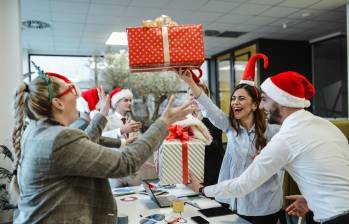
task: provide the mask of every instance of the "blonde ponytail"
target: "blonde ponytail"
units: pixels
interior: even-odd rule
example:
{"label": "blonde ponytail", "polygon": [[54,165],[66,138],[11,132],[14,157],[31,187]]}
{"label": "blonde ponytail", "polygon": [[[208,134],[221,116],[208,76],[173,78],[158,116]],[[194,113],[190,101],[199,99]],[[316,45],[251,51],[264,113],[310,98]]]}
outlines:
{"label": "blonde ponytail", "polygon": [[10,200],[11,204],[16,205],[19,199],[19,188],[17,174],[17,169],[19,164],[21,153],[21,147],[20,145],[25,123],[25,103],[27,92],[27,86],[25,83],[21,83],[16,92],[15,97],[14,110],[15,108],[15,122],[13,131],[12,136],[12,144],[15,152],[14,167],[13,176],[10,184],[9,189]]}
{"label": "blonde ponytail", "polygon": [[[12,134],[12,144],[14,149],[15,155],[13,176],[9,188],[10,200],[11,204],[16,205],[19,199],[19,191],[18,178],[17,171],[20,164],[21,152],[21,140],[25,125],[25,116],[32,120],[37,120],[43,118],[49,118],[51,115],[51,103],[49,99],[49,94],[47,85],[46,81],[40,78],[38,78],[27,84],[21,83],[16,92],[15,97],[14,109],[15,111],[15,123],[14,128]],[[51,95],[55,96],[58,94],[60,86],[56,79],[52,79],[52,91]]]}

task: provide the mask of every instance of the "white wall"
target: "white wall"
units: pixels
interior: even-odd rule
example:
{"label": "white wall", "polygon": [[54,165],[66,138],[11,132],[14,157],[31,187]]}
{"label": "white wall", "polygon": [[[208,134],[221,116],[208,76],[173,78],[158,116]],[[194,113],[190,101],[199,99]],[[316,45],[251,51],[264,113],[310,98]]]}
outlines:
{"label": "white wall", "polygon": [[[10,147],[10,137],[13,125],[14,110],[13,108],[14,96],[15,90],[20,80],[22,72],[21,40],[20,39],[21,33],[20,4],[20,0],[0,0],[0,78],[0,144],[4,144]],[[11,220],[11,213],[0,211],[0,222],[8,221]],[[11,168],[10,160],[4,160],[2,155],[0,157],[0,167]]]}
{"label": "white wall", "polygon": [[1,121],[0,136],[0,143],[9,145],[10,135],[13,124],[13,106],[15,90],[20,80],[22,72],[21,40],[20,39],[21,32],[20,19],[20,0],[1,0],[0,3],[0,75],[0,117]]}

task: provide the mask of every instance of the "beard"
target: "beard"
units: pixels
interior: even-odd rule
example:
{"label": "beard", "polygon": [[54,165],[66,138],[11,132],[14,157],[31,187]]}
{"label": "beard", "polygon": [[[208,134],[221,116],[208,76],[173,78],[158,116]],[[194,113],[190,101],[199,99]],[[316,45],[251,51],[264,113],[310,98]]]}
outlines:
{"label": "beard", "polygon": [[281,124],[280,121],[281,116],[280,111],[278,106],[277,108],[276,104],[272,109],[270,109],[268,117],[268,122],[271,124]]}

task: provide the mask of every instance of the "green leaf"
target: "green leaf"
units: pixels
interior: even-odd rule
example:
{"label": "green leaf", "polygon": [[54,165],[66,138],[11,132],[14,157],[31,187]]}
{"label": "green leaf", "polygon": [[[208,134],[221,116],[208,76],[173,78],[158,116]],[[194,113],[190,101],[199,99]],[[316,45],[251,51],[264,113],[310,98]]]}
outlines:
{"label": "green leaf", "polygon": [[13,163],[14,159],[12,153],[9,148],[4,145],[0,145],[1,151],[1,153],[5,155],[5,157],[9,158]]}

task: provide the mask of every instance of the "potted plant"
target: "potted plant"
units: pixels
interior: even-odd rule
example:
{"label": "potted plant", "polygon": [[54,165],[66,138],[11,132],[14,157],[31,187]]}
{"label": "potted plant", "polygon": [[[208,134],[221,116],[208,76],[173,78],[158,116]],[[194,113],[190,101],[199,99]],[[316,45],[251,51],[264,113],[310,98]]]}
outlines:
{"label": "potted plant", "polygon": [[14,159],[12,153],[9,149],[9,148],[4,145],[0,145],[0,157],[2,161],[1,160],[0,173],[0,223],[11,223],[12,219],[13,209],[15,208],[9,201],[9,195],[7,190],[8,184],[9,184],[11,180],[13,175],[12,172],[5,167],[6,164],[13,163]]}
{"label": "potted plant", "polygon": [[170,95],[181,92],[185,93],[186,89],[180,91],[181,83],[180,79],[172,72],[157,72],[137,73],[131,74],[129,70],[128,59],[128,53],[125,51],[115,52],[111,51],[107,51],[103,60],[104,66],[99,77],[99,83],[103,85],[107,91],[109,91],[116,87],[131,89],[134,95],[134,99],[133,118],[143,123],[143,132],[159,117],[164,106],[166,106],[166,101]]}

